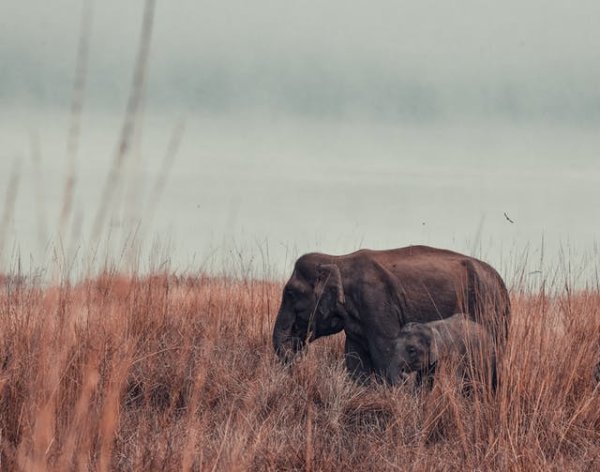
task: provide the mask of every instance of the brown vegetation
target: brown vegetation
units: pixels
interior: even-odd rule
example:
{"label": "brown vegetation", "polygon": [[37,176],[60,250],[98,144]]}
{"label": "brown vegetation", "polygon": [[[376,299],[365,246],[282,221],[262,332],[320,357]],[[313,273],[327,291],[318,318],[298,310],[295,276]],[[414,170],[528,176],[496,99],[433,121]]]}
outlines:
{"label": "brown vegetation", "polygon": [[147,278],[132,278],[108,274],[77,285],[46,289],[10,284],[0,287],[1,404],[0,409],[1,469],[6,470],[249,470],[600,470],[600,392],[592,380],[600,330],[600,294],[596,292],[566,293],[559,296],[518,294],[513,296],[513,322],[499,389],[496,398],[464,398],[441,380],[431,393],[414,395],[408,387],[357,386],[345,374],[342,352],[343,335],[317,341],[289,370],[278,364],[271,347],[271,330],[280,299],[280,283],[205,277],[181,278],[158,274]]}

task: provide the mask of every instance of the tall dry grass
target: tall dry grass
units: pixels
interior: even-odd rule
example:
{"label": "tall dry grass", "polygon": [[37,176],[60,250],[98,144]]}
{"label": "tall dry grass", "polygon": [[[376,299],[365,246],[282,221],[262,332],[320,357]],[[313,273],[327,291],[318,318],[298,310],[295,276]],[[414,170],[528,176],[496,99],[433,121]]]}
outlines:
{"label": "tall dry grass", "polygon": [[343,335],[319,340],[288,370],[275,361],[269,338],[280,299],[280,284],[254,280],[156,275],[140,278],[109,274],[75,285],[42,289],[27,285],[22,279],[5,279],[0,291],[1,400],[0,413],[1,469],[14,470],[344,470],[600,470],[600,392],[593,382],[592,369],[599,354],[600,292],[513,294],[513,322],[502,373],[502,381],[496,397],[462,397],[449,381],[438,381],[432,392],[415,395],[409,387],[358,386],[347,377],[343,363]]}
{"label": "tall dry grass", "polygon": [[[108,273],[73,286],[67,283],[43,289],[20,277],[0,277],[0,470],[321,470],[600,470],[600,392],[591,379],[593,367],[600,354],[600,292],[514,294],[513,324],[501,374],[502,383],[495,397],[462,397],[451,379],[440,379],[431,393],[416,395],[407,387],[357,386],[346,375],[343,362],[343,335],[317,341],[290,369],[275,361],[270,342],[272,325],[280,300],[280,284],[254,280],[237,280],[199,276],[182,278],[159,273],[141,278]],[[112,163],[94,221],[92,252],[98,252],[131,149],[140,130],[155,5],[154,0],[146,0],[130,94]],[[72,217],[77,178],[79,137],[85,95],[90,30],[93,17],[91,2],[86,2],[82,14],[67,147],[67,171],[58,228],[61,240]],[[183,132],[183,124],[176,126],[145,214],[150,222]],[[6,249],[20,174],[15,170],[8,187],[0,221],[0,263]],[[40,184],[37,197],[40,247],[46,245],[48,230]],[[70,248],[56,270],[58,280],[72,258]],[[34,141],[33,160],[39,175],[39,144]],[[76,217],[72,223],[74,234],[81,224]]]}

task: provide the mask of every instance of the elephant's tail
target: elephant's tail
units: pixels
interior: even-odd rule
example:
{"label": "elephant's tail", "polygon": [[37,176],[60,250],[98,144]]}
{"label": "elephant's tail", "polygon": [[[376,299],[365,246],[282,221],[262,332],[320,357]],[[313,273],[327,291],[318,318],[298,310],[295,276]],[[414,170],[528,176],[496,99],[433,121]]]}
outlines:
{"label": "elephant's tail", "polygon": [[487,327],[494,338],[498,346],[504,346],[507,340],[510,322],[511,306],[509,294],[504,282],[495,269],[483,262],[466,259],[463,263],[467,272],[467,311],[475,320]]}

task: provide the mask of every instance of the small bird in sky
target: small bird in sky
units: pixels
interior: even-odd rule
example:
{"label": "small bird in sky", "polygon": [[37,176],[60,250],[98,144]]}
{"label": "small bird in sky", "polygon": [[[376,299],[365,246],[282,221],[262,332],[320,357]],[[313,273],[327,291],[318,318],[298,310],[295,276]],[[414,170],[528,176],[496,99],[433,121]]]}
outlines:
{"label": "small bird in sky", "polygon": [[504,216],[508,222],[509,221],[512,224],[514,224],[514,221],[508,216],[506,212],[504,212]]}

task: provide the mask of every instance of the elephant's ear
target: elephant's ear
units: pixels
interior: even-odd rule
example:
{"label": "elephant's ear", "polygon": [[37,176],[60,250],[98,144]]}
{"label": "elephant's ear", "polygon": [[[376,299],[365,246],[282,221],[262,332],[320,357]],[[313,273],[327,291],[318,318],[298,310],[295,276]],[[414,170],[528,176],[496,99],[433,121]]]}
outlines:
{"label": "elephant's ear", "polygon": [[439,330],[432,327],[431,330],[429,353],[429,364],[432,365],[438,362],[440,356],[441,356],[444,349],[444,341],[442,336]]}
{"label": "elephant's ear", "polygon": [[339,268],[336,264],[330,263],[332,264],[323,264],[319,265],[318,269],[319,273],[319,278],[325,285],[329,279],[336,288],[337,296],[337,301],[341,304],[345,304],[345,295],[342,282],[341,274]]}

